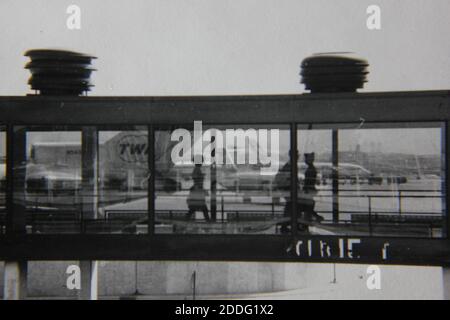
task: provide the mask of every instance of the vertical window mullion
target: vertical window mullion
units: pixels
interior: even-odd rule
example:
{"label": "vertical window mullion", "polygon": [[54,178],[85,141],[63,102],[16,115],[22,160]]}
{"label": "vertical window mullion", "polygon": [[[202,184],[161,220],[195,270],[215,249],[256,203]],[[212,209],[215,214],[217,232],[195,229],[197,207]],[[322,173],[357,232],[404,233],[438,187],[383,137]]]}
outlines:
{"label": "vertical window mullion", "polygon": [[147,194],[148,208],[148,234],[153,236],[154,232],[155,210],[155,144],[154,146],[155,141],[154,126],[150,125],[148,128],[148,157],[147,155],[148,163],[148,170],[149,170]]}
{"label": "vertical window mullion", "polygon": [[291,233],[294,238],[298,235],[298,227],[297,229],[298,222],[298,210],[297,206],[298,190],[298,157],[297,134],[297,126],[294,122],[290,127],[290,145],[291,175],[290,179],[291,183],[291,202],[292,204],[290,209],[291,211]]}

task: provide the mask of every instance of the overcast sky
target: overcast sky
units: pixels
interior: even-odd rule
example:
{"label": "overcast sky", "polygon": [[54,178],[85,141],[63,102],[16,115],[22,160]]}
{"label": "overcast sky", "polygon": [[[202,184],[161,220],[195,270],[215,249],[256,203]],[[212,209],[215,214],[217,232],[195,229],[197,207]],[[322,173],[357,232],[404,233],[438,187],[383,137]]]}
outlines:
{"label": "overcast sky", "polygon": [[[369,60],[371,73],[365,91],[378,91],[440,89],[450,89],[450,0],[342,0],[338,1],[262,0],[117,0],[113,1],[55,0],[48,1],[2,0],[0,6],[0,95],[23,95],[30,92],[26,83],[30,73],[22,69],[28,60],[22,54],[30,48],[59,47],[93,54],[99,57],[95,64],[98,70],[93,79],[96,86],[91,95],[181,95],[298,93],[303,91],[298,74],[301,60],[312,53],[331,51],[352,51]],[[366,7],[375,3],[381,7],[381,30],[371,31],[366,28]],[[81,30],[69,30],[66,26],[67,8],[72,3],[81,8]]]}

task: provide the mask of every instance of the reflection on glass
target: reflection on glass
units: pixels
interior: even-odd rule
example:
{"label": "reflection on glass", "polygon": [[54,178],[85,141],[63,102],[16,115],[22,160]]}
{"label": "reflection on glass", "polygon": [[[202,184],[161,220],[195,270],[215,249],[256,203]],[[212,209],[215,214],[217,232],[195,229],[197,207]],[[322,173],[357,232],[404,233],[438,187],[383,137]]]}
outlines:
{"label": "reflection on glass", "polygon": [[111,131],[99,131],[99,199],[97,213],[91,227],[86,231],[93,233],[148,233],[147,196],[149,174],[148,165],[148,134],[145,128],[136,127],[135,130]]}
{"label": "reflection on glass", "polygon": [[[332,181],[334,168],[332,158],[332,130],[311,130],[302,129],[297,130],[298,158],[297,169],[298,167],[298,179],[299,183],[298,190],[298,201],[297,205],[298,217],[303,220],[317,222],[321,222],[324,220],[331,220],[332,208],[333,199],[329,196],[332,189]],[[303,224],[299,224],[299,231],[304,232],[309,232],[308,228]]]}
{"label": "reflection on glass", "polygon": [[[147,132],[145,130],[101,131],[97,134],[96,129],[91,127],[86,129],[84,134],[79,131],[30,131],[26,132],[25,165],[14,168],[18,174],[25,169],[25,194],[23,202],[20,196],[15,196],[15,201],[25,206],[27,221],[27,232],[35,233],[147,233],[148,218],[147,220],[148,154]],[[82,156],[82,142],[85,143],[86,154]]]}
{"label": "reflection on glass", "polygon": [[442,185],[444,178],[442,163],[443,157],[442,142],[442,130],[439,126],[434,128],[414,128],[347,130],[341,130],[339,134],[339,157],[340,161],[354,164],[354,166],[341,174],[339,196],[341,214],[340,219],[369,225],[367,232],[372,235],[378,235],[426,237],[442,237],[443,215],[443,200]]}
{"label": "reflection on glass", "polygon": [[[443,192],[444,175],[443,132],[440,126],[413,128],[405,127],[399,128],[338,129],[320,130],[298,130],[299,169],[299,199],[298,212],[308,233],[339,235],[353,235],[431,237],[442,237],[445,198]],[[314,185],[312,196],[307,193],[308,187]],[[326,219],[315,218],[315,212]]]}
{"label": "reflection on glass", "polygon": [[[81,210],[81,132],[57,131],[30,131],[26,133],[25,162],[25,172],[20,166],[14,169],[18,175],[25,175],[25,203],[21,204],[25,206],[27,221],[27,232],[36,233],[73,233],[81,231],[79,223]],[[21,198],[16,197],[14,201],[21,202]],[[18,177],[19,181],[24,177]]]}
{"label": "reflection on glass", "polygon": [[[359,128],[301,129],[297,131],[298,180],[297,209],[297,233],[304,234],[415,237],[444,237],[445,183],[444,133],[442,127],[434,124],[409,127],[404,124],[399,128],[379,125],[375,128]],[[161,127],[155,131],[154,149],[155,215],[154,233],[221,234],[290,234],[294,204],[291,198],[290,132],[288,126],[210,126],[195,123],[188,127]],[[15,137],[14,204],[25,211],[27,233],[106,233],[129,234],[148,233],[149,144],[146,127],[128,127],[124,129],[97,131],[92,127],[77,131],[58,129],[18,131]],[[5,132],[0,130],[0,234],[5,231]],[[82,154],[82,141],[84,150],[91,150]]]}
{"label": "reflection on glass", "polygon": [[257,127],[241,126],[203,126],[199,132],[195,126],[189,128],[185,127],[166,128],[158,130],[155,139],[156,169],[155,233],[243,234],[266,234],[289,233],[290,213],[285,210],[290,197],[289,177],[290,168],[289,157],[289,127],[279,127],[261,126]]}

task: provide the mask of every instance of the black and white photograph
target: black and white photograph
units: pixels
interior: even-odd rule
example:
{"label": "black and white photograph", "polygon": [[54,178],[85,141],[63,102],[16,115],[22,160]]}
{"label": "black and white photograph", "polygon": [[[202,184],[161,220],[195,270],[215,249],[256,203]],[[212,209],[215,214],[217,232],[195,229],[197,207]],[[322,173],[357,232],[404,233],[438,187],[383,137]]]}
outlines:
{"label": "black and white photograph", "polygon": [[281,316],[272,300],[450,300],[450,160],[450,2],[446,0],[316,0],[137,0],[131,1],[69,0],[1,0],[0,5],[0,299],[11,300],[170,300],[174,303],[166,312],[176,319],[240,316]]}

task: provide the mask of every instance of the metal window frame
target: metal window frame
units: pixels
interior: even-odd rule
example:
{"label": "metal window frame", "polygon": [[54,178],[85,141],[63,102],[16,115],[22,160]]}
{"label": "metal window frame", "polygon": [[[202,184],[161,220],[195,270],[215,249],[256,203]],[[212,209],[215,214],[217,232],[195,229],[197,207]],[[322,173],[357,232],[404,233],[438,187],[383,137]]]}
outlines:
{"label": "metal window frame", "polygon": [[[228,125],[240,124],[287,125],[294,129],[305,124],[332,124],[359,123],[362,119],[373,124],[409,122],[445,122],[445,161],[446,179],[445,183],[446,211],[450,208],[450,91],[420,91],[415,92],[356,93],[285,95],[249,96],[169,97],[50,97],[38,96],[16,97],[0,97],[0,125],[5,126],[7,131],[7,194],[8,230],[21,223],[20,216],[13,214],[14,206],[12,199],[14,176],[13,170],[15,146],[13,131],[19,126],[68,126],[72,127],[97,126],[97,131],[108,127],[147,126],[151,142],[156,126],[191,123],[195,120],[202,120],[205,124]],[[279,235],[154,235],[154,198],[149,196],[149,233],[144,235],[73,234],[69,235],[27,234],[12,232],[0,236],[0,259],[55,260],[87,259],[110,260],[217,260],[240,261],[290,261],[431,265],[450,265],[450,241],[448,237],[443,239],[358,237],[362,243],[352,253],[341,256],[337,253],[325,258],[317,254],[310,256],[293,254],[301,241],[306,242],[311,241],[315,247],[320,241],[328,243],[336,250],[336,244],[348,242],[352,237],[321,236]],[[390,247],[390,259],[381,259],[380,251],[387,242]],[[149,168],[154,169],[153,156],[155,150],[151,148],[149,152]],[[148,190],[150,196],[155,189],[153,174]],[[296,139],[296,131],[294,138],[291,134],[291,150]],[[447,230],[450,222],[450,215],[447,214]],[[295,177],[295,168],[290,173]]]}

